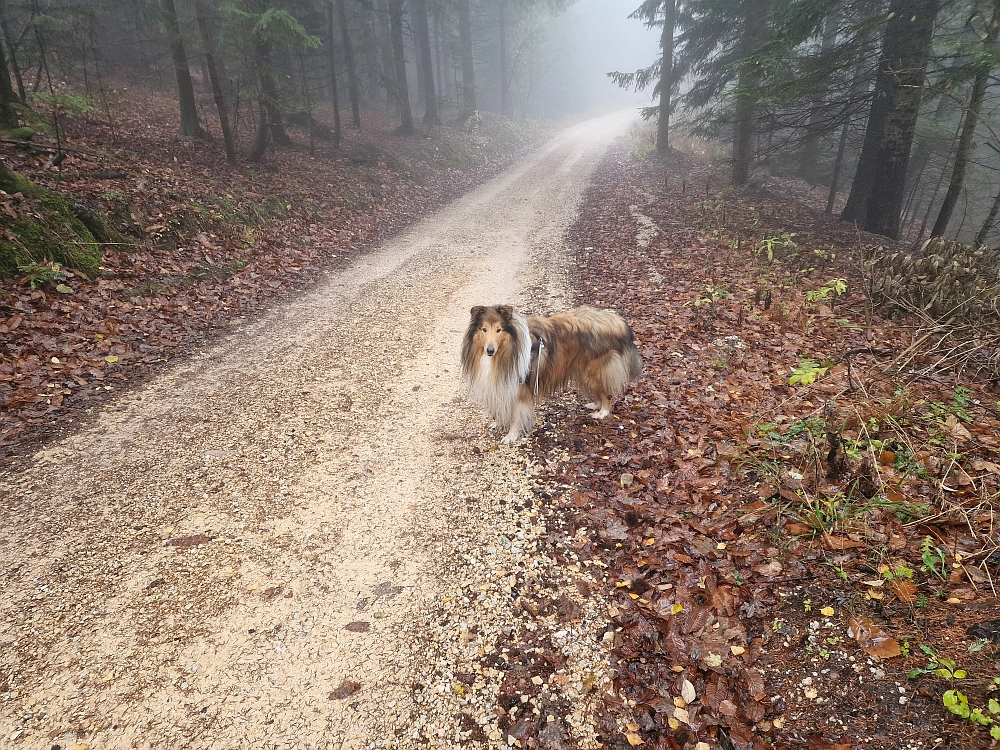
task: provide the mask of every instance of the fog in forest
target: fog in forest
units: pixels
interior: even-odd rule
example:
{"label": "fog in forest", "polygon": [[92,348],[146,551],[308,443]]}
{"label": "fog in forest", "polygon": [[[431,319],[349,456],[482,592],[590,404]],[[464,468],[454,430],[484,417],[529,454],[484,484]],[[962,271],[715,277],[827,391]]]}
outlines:
{"label": "fog in forest", "polygon": [[129,108],[129,97],[145,92],[173,98],[180,137],[222,137],[228,162],[258,161],[292,144],[285,124],[310,125],[313,136],[339,142],[345,127],[362,131],[373,117],[395,120],[403,137],[443,124],[472,128],[484,117],[557,123],[616,108],[634,106],[648,121],[656,152],[670,154],[671,133],[701,136],[731,165],[731,180],[737,188],[764,174],[798,179],[826,203],[827,212],[889,238],[918,242],[933,234],[982,243],[993,237],[1000,215],[994,62],[1000,11],[982,0],[963,7],[929,0],[475,0],[143,0],[114,5],[86,0],[10,0],[0,9],[3,53],[0,57],[0,125],[10,130],[24,123],[15,110],[22,105],[75,117],[101,111],[113,120],[113,104]]}

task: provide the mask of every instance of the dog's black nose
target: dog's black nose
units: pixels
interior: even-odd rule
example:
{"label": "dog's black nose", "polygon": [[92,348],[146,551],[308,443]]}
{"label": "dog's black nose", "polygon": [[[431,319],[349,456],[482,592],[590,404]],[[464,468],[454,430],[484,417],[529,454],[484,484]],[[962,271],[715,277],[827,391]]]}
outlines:
{"label": "dog's black nose", "polygon": [[487,345],[486,351],[487,355],[491,357],[495,354],[496,349],[493,345],[489,345],[488,347]]}

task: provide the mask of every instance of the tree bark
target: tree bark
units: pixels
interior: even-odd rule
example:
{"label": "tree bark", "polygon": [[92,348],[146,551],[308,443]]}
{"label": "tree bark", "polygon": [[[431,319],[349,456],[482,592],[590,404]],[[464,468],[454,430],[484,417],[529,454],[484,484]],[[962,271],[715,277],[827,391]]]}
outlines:
{"label": "tree bark", "polygon": [[258,102],[258,107],[259,111],[258,116],[258,125],[255,138],[249,150],[247,158],[252,162],[258,162],[265,154],[271,138],[271,132],[269,125],[267,109],[262,102]]}
{"label": "tree bark", "polygon": [[326,4],[326,16],[328,37],[327,48],[327,60],[334,120],[334,142],[338,147],[341,142],[341,125],[336,64],[334,17],[333,4]]}
{"label": "tree bark", "polygon": [[744,5],[746,12],[743,20],[744,26],[740,57],[742,62],[738,78],[739,93],[736,98],[735,107],[732,178],[734,185],[743,186],[748,182],[753,159],[754,118],[756,113],[756,100],[752,92],[756,85],[758,77],[756,70],[747,61],[755,51],[764,32],[767,9],[767,0],[747,0]]}
{"label": "tree bark", "polygon": [[506,37],[507,33],[506,24],[506,8],[507,0],[498,0],[499,28],[500,77],[501,91],[501,114],[507,118],[509,115],[509,97],[507,65]]}
{"label": "tree bark", "polygon": [[337,0],[338,13],[342,37],[342,43],[344,51],[345,65],[348,77],[348,91],[352,112],[352,123],[354,128],[360,130],[361,126],[359,95],[359,89],[357,81],[357,73],[354,60],[353,48],[346,13],[345,0]]}
{"label": "tree bark", "polygon": [[7,18],[7,9],[6,2],[0,1],[0,27],[7,50],[9,66],[14,75],[17,86],[18,96],[19,100],[23,103],[27,103],[25,88],[20,67],[17,60],[16,51],[16,43],[11,33]]}
{"label": "tree bark", "polygon": [[292,141],[284,129],[277,91],[273,76],[270,45],[266,42],[258,42],[255,47],[255,59],[257,67],[260,92],[259,103],[266,116],[261,121],[266,120],[269,125],[271,137],[274,143],[284,146],[291,145]]}
{"label": "tree bark", "polygon": [[[881,214],[873,223],[887,230],[892,223],[890,218],[895,204],[902,204],[902,186],[891,186],[889,195],[876,195],[898,177],[901,166],[904,178],[913,129],[928,52],[930,35],[937,12],[938,0],[891,0],[889,11],[890,16],[883,39],[878,72],[863,145],[850,195],[840,218],[868,227],[868,213],[873,207]],[[898,205],[894,222],[898,231]],[[901,153],[905,142],[906,154]],[[875,198],[875,206],[869,201]]]}
{"label": "tree bark", "polygon": [[974,241],[974,245],[978,247],[984,244],[989,233],[995,224],[998,212],[1000,212],[1000,192],[998,192],[995,197],[988,215],[981,228],[977,234]]}
{"label": "tree bark", "polygon": [[[925,70],[930,52],[934,23],[941,0],[911,0],[898,27],[898,46],[887,56],[890,61],[899,63],[893,72],[896,84],[891,108],[886,119],[882,140],[876,160],[874,177],[866,208],[864,229],[896,239],[899,233],[902,205],[905,194],[905,182],[920,103]],[[890,21],[890,27],[896,22],[895,18]]]}
{"label": "tree bark", "polygon": [[[828,87],[825,80],[811,96],[809,117],[806,126],[806,131],[799,157],[798,175],[807,181],[813,183],[817,182],[817,166],[820,136],[820,125],[822,118],[822,106],[827,94]],[[823,61],[828,57],[836,41],[837,31],[839,24],[839,17],[837,13],[831,12],[825,19],[822,39],[819,51],[819,56]]]}
{"label": "tree bark", "polygon": [[440,125],[440,115],[433,70],[433,57],[430,40],[429,25],[426,0],[411,0],[412,13],[415,21],[415,34],[420,64],[423,73],[425,110],[422,125],[428,127]]}
{"label": "tree bark", "polygon": [[397,132],[401,135],[413,135],[415,131],[409,97],[408,83],[406,77],[406,68],[403,35],[403,0],[390,0],[390,22],[397,94],[399,104],[401,124]]}
{"label": "tree bark", "polygon": [[[939,213],[931,232],[931,236],[943,236],[946,230],[964,184],[964,178],[972,148],[973,138],[979,119],[992,66],[987,62],[983,62],[979,66],[975,76],[967,112],[957,147],[951,180]],[[1000,17],[1000,0],[994,0],[992,16],[984,42],[986,50],[996,45]]]}
{"label": "tree bark", "polygon": [[458,0],[459,47],[462,71],[462,82],[463,104],[461,118],[463,122],[471,118],[478,109],[478,97],[477,93],[474,63],[474,46],[472,33],[470,0]]}
{"label": "tree bark", "polygon": [[210,32],[203,0],[194,0],[196,16],[203,47],[204,55],[214,99],[219,116],[220,124],[228,163],[232,165],[237,164],[237,159],[234,139],[228,116],[228,110],[223,88],[222,79],[216,63],[213,41]]}
{"label": "tree bark", "polygon": [[386,105],[387,111],[398,111],[398,101],[395,77],[395,64],[394,66],[389,16],[389,12],[386,7],[385,0],[375,0],[375,9],[379,31],[379,42],[382,52],[382,65],[381,84],[386,93]]}
{"label": "tree bark", "polygon": [[176,11],[174,0],[161,0],[161,9],[171,51],[177,87],[180,113],[180,134],[187,137],[208,138],[208,133],[201,127],[198,117],[193,85]]}
{"label": "tree bark", "polygon": [[843,124],[841,133],[829,190],[825,213],[832,214],[836,200],[849,130],[849,120]]}
{"label": "tree bark", "polygon": [[17,128],[19,123],[15,104],[18,100],[11,84],[7,60],[2,48],[0,48],[0,128],[10,129]]}
{"label": "tree bark", "polygon": [[664,20],[660,43],[662,53],[659,82],[659,98],[657,132],[657,153],[662,156],[669,153],[669,122],[671,111],[671,100],[673,85],[673,67],[674,37],[676,22],[676,0],[663,0]]}

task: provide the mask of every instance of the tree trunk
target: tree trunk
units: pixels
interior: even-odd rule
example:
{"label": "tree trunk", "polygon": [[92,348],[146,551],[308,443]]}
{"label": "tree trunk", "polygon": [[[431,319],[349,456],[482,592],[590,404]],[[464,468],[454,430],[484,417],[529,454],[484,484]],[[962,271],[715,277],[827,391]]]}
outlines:
{"label": "tree trunk", "polygon": [[439,110],[443,108],[444,104],[447,99],[447,89],[442,62],[441,46],[442,26],[440,13],[433,14],[434,22],[434,56],[435,78],[437,85],[437,89]]}
{"label": "tree trunk", "polygon": [[984,223],[975,238],[974,245],[977,247],[985,244],[987,236],[995,224],[998,212],[1000,212],[1000,192],[998,192],[995,197],[988,215]]}
{"label": "tree trunk", "polygon": [[458,18],[460,42],[459,46],[462,71],[462,82],[463,104],[461,118],[463,122],[471,118],[478,109],[478,99],[476,87],[474,60],[474,46],[472,34],[470,0],[458,0]]}
{"label": "tree trunk", "polygon": [[876,161],[871,191],[867,202],[864,228],[868,231],[898,239],[902,205],[905,194],[905,182],[922,92],[926,65],[929,57],[935,19],[941,0],[911,0],[903,15],[902,23],[895,24],[896,18],[890,20],[890,28],[896,24],[899,34],[895,40],[898,44],[887,57],[893,63],[895,88],[891,109],[886,119],[882,140]]}
{"label": "tree trunk", "polygon": [[334,121],[334,142],[338,147],[341,142],[341,125],[336,64],[334,18],[333,4],[326,4],[326,14],[328,37],[327,49],[328,55],[328,66]]}
{"label": "tree trunk", "polygon": [[11,84],[9,71],[6,56],[0,47],[0,128],[9,129],[17,128],[19,124],[17,111],[14,105],[18,100]]}
{"label": "tree trunk", "polygon": [[[823,118],[822,107],[828,89],[826,81],[819,85],[811,98],[809,116],[806,126],[806,131],[799,157],[798,175],[802,178],[811,183],[817,182],[817,166],[819,147],[821,122]],[[824,60],[828,57],[836,41],[837,32],[839,25],[839,14],[831,12],[825,19],[822,39],[819,51],[820,59]]]}
{"label": "tree trunk", "polygon": [[849,121],[845,121],[842,127],[841,133],[829,190],[825,213],[832,214],[835,204],[838,191],[839,183],[850,125]]}
{"label": "tree trunk", "polygon": [[16,81],[19,100],[23,103],[27,102],[25,89],[21,71],[17,60],[16,51],[16,43],[12,36],[7,19],[7,9],[6,2],[0,1],[0,31],[2,29],[3,39],[7,49],[9,67],[13,73]]}
{"label": "tree trunk", "polygon": [[404,0],[390,0],[390,22],[397,94],[399,103],[401,125],[397,132],[401,135],[413,135],[415,131],[409,97],[408,83],[406,77],[406,69],[403,34],[403,6]]}
{"label": "tree trunk", "polygon": [[398,102],[392,46],[389,18],[389,12],[386,7],[385,0],[376,0],[375,6],[379,31],[379,44],[382,50],[382,72],[380,81],[386,93],[386,105],[387,111],[398,111]]}
{"label": "tree trunk", "polygon": [[425,111],[422,123],[424,127],[428,127],[440,125],[440,116],[433,72],[433,56],[430,42],[429,25],[426,0],[411,0],[412,13],[415,21],[415,39],[421,67],[423,74]]}
{"label": "tree trunk", "polygon": [[752,91],[756,86],[758,75],[752,66],[745,63],[756,50],[765,29],[765,18],[767,11],[767,0],[746,0],[742,43],[740,57],[744,64],[740,65],[738,80],[739,93],[736,98],[735,107],[732,178],[734,185],[743,186],[748,182],[753,156],[754,119],[756,111],[756,101]]}
{"label": "tree trunk", "polygon": [[[891,156],[889,152],[883,154],[882,148],[888,128],[892,127],[896,144],[891,149],[893,158],[899,159],[899,147],[906,138],[907,124],[895,115],[890,126],[890,115],[899,106],[900,94],[905,92],[903,86],[912,85],[915,79],[918,88],[909,98],[901,96],[907,103],[900,114],[909,115],[914,95],[919,99],[919,87],[922,83],[927,54],[927,46],[916,55],[907,45],[919,41],[918,37],[929,36],[937,10],[937,0],[890,0],[889,19],[883,39],[876,82],[862,149],[848,201],[841,216],[842,220],[866,225],[870,199],[877,180],[884,186],[883,161]],[[893,170],[893,178],[900,165],[896,163]],[[909,137],[912,142],[912,130]]]}
{"label": "tree trunk", "polygon": [[674,35],[676,22],[676,0],[663,0],[664,20],[660,43],[662,55],[661,60],[659,83],[659,100],[657,130],[657,153],[662,156],[669,153],[669,120],[671,112],[671,98],[674,81],[673,74]]}
{"label": "tree trunk", "polygon": [[269,126],[267,108],[260,101],[257,133],[248,153],[248,159],[252,162],[257,162],[262,159],[267,150],[271,136],[271,130]]}
{"label": "tree trunk", "polygon": [[357,81],[357,74],[354,61],[353,48],[347,18],[345,6],[345,0],[337,0],[338,13],[341,30],[345,62],[348,79],[348,90],[352,113],[352,119],[353,127],[360,130],[361,126],[359,94],[359,89]]}
{"label": "tree trunk", "polygon": [[174,0],[161,0],[161,9],[171,51],[178,92],[180,115],[180,134],[187,137],[204,138],[209,137],[199,123],[193,85],[175,7]]}
{"label": "tree trunk", "polygon": [[266,119],[270,126],[271,139],[277,144],[283,146],[289,146],[292,142],[284,129],[279,104],[279,100],[272,70],[270,44],[266,42],[258,42],[255,47],[255,58],[257,66],[260,92],[259,102],[266,115],[262,120]]}
{"label": "tree trunk", "polygon": [[506,27],[506,4],[507,0],[498,0],[499,27],[500,80],[501,86],[501,114],[506,117],[509,116],[509,98],[507,64],[506,39],[507,30]]}
{"label": "tree trunk", "polygon": [[[968,108],[956,152],[951,181],[936,221],[931,231],[931,236],[943,236],[946,230],[962,189],[969,158],[973,149],[972,145],[992,67],[988,62],[980,63],[974,80]],[[997,40],[998,26],[1000,19],[1000,0],[994,0],[992,16],[984,43],[984,52],[995,46]]]}
{"label": "tree trunk", "polygon": [[215,103],[217,108],[228,163],[235,166],[237,159],[233,134],[230,125],[227,106],[222,83],[222,79],[216,63],[213,41],[210,34],[206,13],[203,0],[194,0],[195,10],[204,52],[204,56]]}

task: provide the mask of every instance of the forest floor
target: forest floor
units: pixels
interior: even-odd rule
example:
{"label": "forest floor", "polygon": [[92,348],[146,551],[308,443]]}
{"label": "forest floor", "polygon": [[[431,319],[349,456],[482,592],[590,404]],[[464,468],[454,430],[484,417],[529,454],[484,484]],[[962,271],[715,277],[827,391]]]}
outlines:
{"label": "forest floor", "polygon": [[[867,325],[859,251],[886,243],[822,214],[822,198],[800,183],[773,180],[743,192],[726,189],[726,171],[677,153],[668,163],[635,161],[620,143],[599,167],[570,237],[576,256],[572,278],[579,302],[618,309],[632,324],[645,361],[645,374],[606,424],[586,419],[571,397],[547,408],[548,423],[532,440],[533,456],[543,464],[558,531],[576,540],[573,564],[604,571],[614,624],[614,688],[598,721],[599,733],[613,747],[693,748],[700,740],[724,747],[891,748],[984,748],[998,746],[1000,711],[1000,613],[996,585],[1000,569],[1000,421],[996,373],[933,367],[940,356],[912,347],[918,321],[884,306]],[[842,294],[833,291],[835,278],[847,282]]]}
{"label": "forest floor", "polygon": [[[443,126],[410,139],[393,136],[394,123],[381,112],[365,111],[361,132],[345,126],[340,147],[327,140],[310,141],[306,127],[286,125],[296,146],[271,151],[259,164],[227,165],[221,144],[176,136],[176,103],[171,96],[138,89],[120,93],[111,117],[61,118],[62,149],[68,156],[58,167],[50,164],[58,148],[51,127],[24,143],[9,139],[0,142],[0,154],[13,170],[92,209],[106,212],[130,245],[105,247],[101,269],[94,280],[67,268],[53,275],[49,266],[0,282],[0,332],[6,349],[0,354],[0,456],[16,455],[33,441],[85,422],[93,410],[124,386],[158,372],[162,366],[212,336],[242,323],[270,304],[302,293],[327,271],[345,267],[366,249],[503,168],[541,138],[539,129],[485,116],[474,131]],[[4,195],[1,209],[11,218],[37,209],[28,201]]]}

